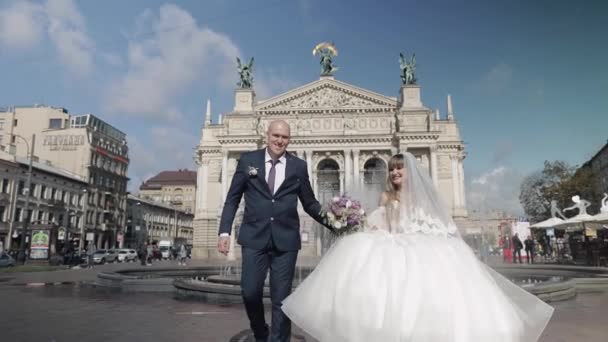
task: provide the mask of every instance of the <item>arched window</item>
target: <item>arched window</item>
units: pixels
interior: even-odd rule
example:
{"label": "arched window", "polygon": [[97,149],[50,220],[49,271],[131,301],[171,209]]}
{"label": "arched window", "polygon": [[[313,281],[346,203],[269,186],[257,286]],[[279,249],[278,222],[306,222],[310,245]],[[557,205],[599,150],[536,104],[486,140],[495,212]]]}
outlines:
{"label": "arched window", "polygon": [[388,168],[384,160],[380,158],[375,157],[368,160],[364,165],[364,188],[382,189],[387,177]]}

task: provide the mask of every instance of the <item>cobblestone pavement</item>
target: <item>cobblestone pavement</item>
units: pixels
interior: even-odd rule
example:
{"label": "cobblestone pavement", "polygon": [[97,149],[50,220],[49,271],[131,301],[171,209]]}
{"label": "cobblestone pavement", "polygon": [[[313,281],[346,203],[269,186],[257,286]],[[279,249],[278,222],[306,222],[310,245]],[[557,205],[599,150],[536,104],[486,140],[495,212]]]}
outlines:
{"label": "cobblestone pavement", "polygon": [[[0,341],[29,341],[44,342],[85,341],[135,341],[139,342],[170,341],[235,342],[248,341],[247,320],[242,305],[221,306],[173,299],[170,294],[122,293],[118,291],[93,286],[88,283],[94,280],[97,272],[121,268],[140,267],[136,264],[99,266],[92,270],[76,270],[19,274],[0,274]],[[540,342],[608,342],[608,332],[605,328],[605,321],[608,305],[608,293],[581,294],[573,300],[553,304],[556,311]],[[34,286],[23,286],[27,283],[45,282],[73,281],[76,285]],[[315,341],[295,326],[292,342]],[[170,266],[170,262],[157,262],[150,268]],[[209,262],[193,261],[191,266],[202,266]]]}
{"label": "cobblestone pavement", "polygon": [[[220,306],[176,300],[167,294],[128,294],[88,285],[67,285],[32,287],[0,284],[0,331],[3,341],[49,342],[78,341],[174,341],[231,342],[248,341],[247,320],[241,305]],[[608,306],[608,293],[578,295],[576,299],[555,304],[556,312],[541,341],[546,342],[598,342],[607,340],[608,334],[605,329],[605,313]],[[295,327],[292,341],[314,341]]]}

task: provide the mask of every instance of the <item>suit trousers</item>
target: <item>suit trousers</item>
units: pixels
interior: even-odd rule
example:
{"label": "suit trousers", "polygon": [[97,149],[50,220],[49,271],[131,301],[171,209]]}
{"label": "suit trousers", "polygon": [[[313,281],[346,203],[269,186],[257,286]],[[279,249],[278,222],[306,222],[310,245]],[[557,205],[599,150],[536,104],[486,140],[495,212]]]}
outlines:
{"label": "suit trousers", "polygon": [[269,335],[269,330],[264,317],[263,295],[264,283],[270,269],[270,293],[272,305],[272,316],[270,336],[270,342],[288,342],[291,334],[291,322],[281,310],[282,301],[291,293],[297,255],[298,251],[278,251],[271,240],[267,247],[261,250],[242,247],[242,274],[241,283],[243,299],[252,330],[257,341],[266,341]]}

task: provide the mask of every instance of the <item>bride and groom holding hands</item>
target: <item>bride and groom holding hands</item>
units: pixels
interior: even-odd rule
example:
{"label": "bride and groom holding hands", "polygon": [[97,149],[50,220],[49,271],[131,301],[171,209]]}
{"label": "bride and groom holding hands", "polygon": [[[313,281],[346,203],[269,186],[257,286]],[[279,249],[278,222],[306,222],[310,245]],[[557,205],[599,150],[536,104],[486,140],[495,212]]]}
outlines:
{"label": "bride and groom holding hands", "polygon": [[[365,230],[340,237],[325,255],[312,273],[291,293],[298,251],[301,247],[298,210],[298,199],[307,214],[330,229],[322,206],[316,199],[310,183],[306,162],[286,152],[290,139],[290,128],[287,122],[278,119],[268,126],[266,148],[241,154],[227,195],[220,222],[218,247],[219,253],[228,254],[232,224],[241,199],[245,196],[245,211],[237,242],[242,246],[242,293],[246,311],[256,341],[290,341],[292,321],[321,342],[386,341],[464,342],[481,341],[520,342],[537,341],[553,313],[551,307],[479,262],[472,251],[461,238],[448,210],[443,206],[429,178],[410,153],[398,154],[389,159],[386,187],[379,200],[380,206],[369,215]],[[269,271],[272,317],[270,328],[264,316],[263,289]]]}

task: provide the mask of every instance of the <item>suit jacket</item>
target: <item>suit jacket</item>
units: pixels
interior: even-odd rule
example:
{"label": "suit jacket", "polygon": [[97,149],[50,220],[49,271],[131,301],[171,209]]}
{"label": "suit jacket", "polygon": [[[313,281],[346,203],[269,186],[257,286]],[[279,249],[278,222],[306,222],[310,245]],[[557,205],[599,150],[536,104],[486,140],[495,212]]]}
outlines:
{"label": "suit jacket", "polygon": [[293,251],[301,248],[299,215],[297,209],[298,199],[302,202],[304,211],[317,221],[323,224],[324,217],[321,213],[322,207],[315,197],[310,182],[306,162],[286,152],[286,162],[285,179],[274,195],[270,192],[265,175],[265,148],[255,151],[243,153],[240,158],[225,201],[220,222],[219,233],[230,233],[235,215],[243,195],[245,196],[245,207],[243,221],[239,231],[238,242],[243,246],[256,249],[263,249],[267,247],[271,239],[278,250],[285,251]]}

